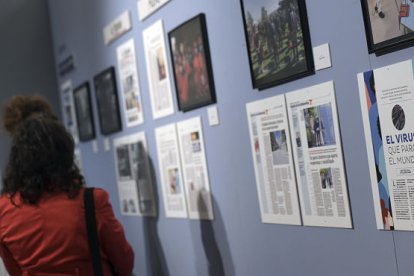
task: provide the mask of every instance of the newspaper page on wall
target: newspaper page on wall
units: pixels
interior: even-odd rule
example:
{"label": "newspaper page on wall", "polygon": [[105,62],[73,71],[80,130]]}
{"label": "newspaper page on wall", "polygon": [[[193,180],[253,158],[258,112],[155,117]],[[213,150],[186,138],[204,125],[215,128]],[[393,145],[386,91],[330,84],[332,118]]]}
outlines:
{"label": "newspaper page on wall", "polygon": [[246,105],[249,127],[251,146],[252,153],[256,178],[256,183],[260,205],[262,222],[267,223],[274,223],[300,225],[301,223],[300,210],[297,191],[289,130],[287,114],[284,95],[281,95],[249,103]]}
{"label": "newspaper page on wall", "polygon": [[182,172],[176,127],[175,123],[164,126],[155,129],[157,147],[157,151],[160,175],[166,215],[168,217],[187,218],[187,210],[183,178],[182,177]]}
{"label": "newspaper page on wall", "polygon": [[170,1],[171,0],[137,0],[137,4],[139,19],[141,21],[143,20],[160,8],[164,5]]}
{"label": "newspaper page on wall", "polygon": [[141,95],[139,84],[138,72],[137,68],[135,51],[134,40],[130,39],[121,45],[117,49],[117,56],[119,72],[119,77],[121,86],[123,106],[124,113],[127,127],[135,126],[144,122],[142,106]]}
{"label": "newspaper page on wall", "polygon": [[170,115],[174,113],[174,109],[172,95],[169,70],[168,68],[167,61],[165,43],[162,20],[161,19],[143,31],[143,36],[147,73],[149,85],[149,91],[151,102],[153,118],[155,119]]}
{"label": "newspaper page on wall", "polygon": [[371,183],[374,206],[377,228],[381,230],[393,230],[394,228],[393,217],[390,198],[385,161],[384,151],[381,134],[381,124],[379,119],[377,95],[375,89],[374,71],[370,70],[363,73],[358,74],[358,78],[360,98],[361,108],[364,127],[366,145],[367,149],[368,162],[370,173]]}
{"label": "newspaper page on wall", "polygon": [[379,119],[381,126],[381,134],[383,149],[385,160],[386,174],[393,213],[393,219],[395,230],[414,230],[414,107],[414,90],[413,63],[410,59],[406,61],[374,70],[375,90],[378,109]]}
{"label": "newspaper page on wall", "polygon": [[67,130],[71,134],[74,139],[75,143],[79,142],[77,122],[74,105],[73,90],[73,88],[71,80],[67,80],[61,84],[61,96],[63,112],[63,118],[64,124]]}
{"label": "newspaper page on wall", "polygon": [[179,140],[180,153],[182,162],[183,174],[187,200],[189,216],[192,219],[214,219],[211,198],[207,164],[200,116],[194,118],[183,121],[177,123],[177,129]]}
{"label": "newspaper page on wall", "polygon": [[352,220],[350,210],[347,185],[343,159],[341,140],[338,121],[333,81],[331,81],[286,94],[286,98],[288,110],[292,143],[299,194],[303,224],[309,226],[316,226],[346,228],[352,228]]}
{"label": "newspaper page on wall", "polygon": [[114,145],[115,163],[117,175],[118,188],[121,211],[122,215],[156,216],[156,204],[154,196],[153,182],[151,175],[149,159],[147,149],[145,136],[145,132],[139,132],[131,135],[114,139]]}

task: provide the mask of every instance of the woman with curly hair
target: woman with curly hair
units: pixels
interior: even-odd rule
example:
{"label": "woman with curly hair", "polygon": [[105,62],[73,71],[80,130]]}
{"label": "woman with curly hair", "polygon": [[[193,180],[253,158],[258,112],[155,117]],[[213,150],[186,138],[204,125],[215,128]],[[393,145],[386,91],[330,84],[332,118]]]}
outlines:
{"label": "woman with curly hair", "polygon": [[[85,182],[74,162],[74,142],[71,136],[56,118],[46,100],[38,96],[16,96],[11,99],[5,108],[3,116],[3,125],[12,137],[12,144],[9,158],[4,177],[0,200],[0,254],[9,273],[15,275],[94,275],[88,244],[88,237],[85,219],[85,208],[83,200]],[[122,227],[115,217],[110,203],[108,193],[101,189],[95,189],[93,193],[95,205],[95,213],[103,275],[111,275],[111,266],[117,275],[131,275],[133,266],[134,253],[126,239]]]}

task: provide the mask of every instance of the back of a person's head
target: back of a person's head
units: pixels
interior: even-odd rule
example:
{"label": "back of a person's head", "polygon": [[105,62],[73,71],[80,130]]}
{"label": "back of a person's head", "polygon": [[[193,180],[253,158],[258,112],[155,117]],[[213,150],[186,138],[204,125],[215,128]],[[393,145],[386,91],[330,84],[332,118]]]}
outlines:
{"label": "back of a person's head", "polygon": [[16,131],[16,129],[20,124],[23,121],[27,118],[36,114],[41,115],[45,117],[57,119],[53,113],[51,108],[47,100],[40,96],[36,95],[22,96],[21,95],[12,97],[10,101],[5,106],[2,119],[5,130],[12,134]]}
{"label": "back of a person's head", "polygon": [[83,179],[74,163],[74,142],[71,136],[53,114],[49,105],[46,100],[38,96],[17,96],[12,98],[5,108],[3,116],[4,128],[12,135],[12,144],[9,159],[7,166],[3,185],[2,194],[6,194],[11,195],[12,202],[15,195],[19,193],[23,202],[33,204],[38,202],[43,193],[47,193],[66,192],[70,197],[76,195],[83,183]]}

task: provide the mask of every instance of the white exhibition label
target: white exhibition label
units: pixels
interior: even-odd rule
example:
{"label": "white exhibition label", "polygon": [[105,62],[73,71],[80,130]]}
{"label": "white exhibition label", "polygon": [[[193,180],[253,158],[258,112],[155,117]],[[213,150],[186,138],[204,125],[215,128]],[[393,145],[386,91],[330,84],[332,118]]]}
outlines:
{"label": "white exhibition label", "polygon": [[79,142],[77,122],[77,118],[76,118],[74,102],[73,93],[73,89],[71,80],[66,80],[68,81],[63,82],[61,86],[62,107],[63,109],[63,118],[64,124],[66,128],[72,136],[76,144]]}
{"label": "white exhibition label", "polygon": [[121,211],[122,215],[156,216],[156,202],[154,196],[153,182],[151,175],[149,159],[147,151],[146,140],[144,131],[130,135],[118,138],[113,141],[117,176],[118,189]]}
{"label": "white exhibition label", "polygon": [[151,100],[152,112],[154,120],[174,113],[174,109],[172,95],[169,70],[168,68],[164,36],[163,25],[161,19],[155,23],[143,31],[143,35],[144,47],[149,88],[149,92]]}
{"label": "white exhibition label", "polygon": [[183,121],[177,123],[177,129],[179,140],[180,153],[182,162],[184,181],[184,186],[186,190],[186,194],[188,206],[189,217],[192,219],[212,219],[214,218],[211,199],[210,188],[205,151],[203,135],[200,116]]}
{"label": "white exhibition label", "polygon": [[349,203],[347,185],[342,153],[342,147],[339,128],[336,104],[334,86],[332,81],[317,85],[285,94],[288,110],[296,175],[298,186],[303,224],[309,226],[352,228],[352,222]]}
{"label": "white exhibition label", "polygon": [[187,218],[187,208],[185,194],[184,184],[181,165],[177,133],[175,124],[169,124],[155,129],[157,148],[158,161],[164,202],[165,211],[167,217]]}
{"label": "white exhibition label", "polygon": [[219,116],[217,106],[212,106],[207,109],[209,125],[212,126],[220,125],[219,124]]}
{"label": "white exhibition label", "polygon": [[379,119],[381,126],[382,141],[388,185],[393,215],[393,220],[395,229],[400,230],[414,230],[414,107],[414,90],[413,63],[410,59],[393,65],[374,70],[375,90],[377,97]]}
{"label": "white exhibition label", "polygon": [[103,30],[104,41],[107,46],[109,44],[124,34],[132,28],[132,25],[129,11],[126,11],[123,13],[117,18],[105,27]]}
{"label": "white exhibition label", "polygon": [[135,126],[144,122],[142,105],[138,74],[137,66],[136,61],[135,46],[133,38],[128,40],[117,48],[117,55],[119,74],[119,79],[120,79],[123,103],[123,108],[127,127]]}
{"label": "white exhibition label", "polygon": [[251,147],[256,179],[256,183],[260,206],[262,222],[267,223],[274,223],[300,225],[301,223],[300,210],[295,177],[290,135],[284,95],[281,95],[249,103],[246,105],[249,127]]}
{"label": "white exhibition label", "polygon": [[143,20],[150,15],[160,8],[162,6],[169,2],[171,0],[138,0],[137,3],[138,12],[139,16],[139,20],[141,21]]}

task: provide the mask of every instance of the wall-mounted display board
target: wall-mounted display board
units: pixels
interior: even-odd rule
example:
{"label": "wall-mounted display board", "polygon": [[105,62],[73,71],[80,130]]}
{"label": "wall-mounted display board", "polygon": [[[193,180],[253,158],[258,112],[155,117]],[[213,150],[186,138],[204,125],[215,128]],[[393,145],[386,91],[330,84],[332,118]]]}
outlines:
{"label": "wall-mounted display board", "polygon": [[204,146],[204,141],[200,116],[194,118],[185,120],[177,123],[177,130],[179,141],[180,154],[181,156],[184,181],[184,185],[186,192],[189,216],[192,219],[208,219],[212,220],[214,218],[210,191],[210,187],[207,167],[206,152]]}
{"label": "wall-mounted display board", "polygon": [[74,89],[73,95],[77,121],[78,133],[80,141],[86,141],[91,140],[95,138],[95,127],[92,108],[90,90],[89,84],[90,83],[86,82]]}
{"label": "wall-mounted display board", "polygon": [[149,93],[150,95],[153,118],[156,119],[173,114],[174,110],[171,87],[169,69],[167,62],[163,25],[161,19],[143,31],[143,37],[147,70],[147,74],[149,85]]}
{"label": "wall-mounted display board", "polygon": [[110,67],[94,77],[95,93],[96,98],[97,102],[98,111],[100,126],[101,133],[105,135],[113,133],[122,130],[121,118],[120,115],[119,104],[114,67]]}
{"label": "wall-mounted display board", "polygon": [[264,89],[300,78],[314,73],[314,64],[308,24],[305,0],[293,0],[289,1],[277,0],[241,0],[246,40],[248,52],[252,82],[254,88]]}
{"label": "wall-mounted display board", "polygon": [[121,212],[124,215],[151,216],[156,216],[157,212],[155,202],[153,187],[153,183],[151,175],[145,135],[144,131],[130,135],[118,138],[114,140],[113,145],[114,150],[116,171]]}
{"label": "wall-mounted display board", "polygon": [[126,123],[127,127],[135,126],[144,122],[142,105],[140,88],[139,87],[139,81],[137,69],[135,49],[135,44],[133,38],[120,45],[117,49],[117,55],[119,75],[121,86],[123,102],[123,106]]}
{"label": "wall-mounted display board", "polygon": [[[403,62],[359,74],[358,76],[362,106],[369,159],[376,155],[375,160],[377,164],[370,160],[371,179],[379,228],[391,229],[393,224],[395,230],[414,230],[414,107],[414,84],[413,63],[411,59]],[[391,206],[386,202],[388,194]],[[380,136],[376,138],[376,134],[379,130]],[[374,124],[381,127],[377,129]]]}
{"label": "wall-mounted display board", "polygon": [[177,133],[175,124],[169,124],[155,129],[157,148],[157,152],[160,175],[161,175],[160,180],[162,188],[166,216],[170,217],[187,218],[187,209],[184,184],[182,173],[180,154]]}
{"label": "wall-mounted display board", "polygon": [[334,85],[332,81],[290,92],[286,94],[286,102],[288,110],[296,175],[297,179],[303,224],[309,226],[320,226],[329,227],[352,228],[352,221],[348,196],[347,182],[345,173],[335,96]]}
{"label": "wall-mounted display board", "polygon": [[214,81],[211,63],[205,15],[200,13],[169,32],[169,40],[172,60],[178,105],[180,110],[187,111],[216,102]]}
{"label": "wall-mounted display board", "polygon": [[414,16],[413,12],[414,6],[414,2],[410,0],[389,1],[383,0],[361,0],[362,9],[363,11],[366,35],[369,53],[375,53],[376,55],[380,55],[384,54],[414,45]]}
{"label": "wall-mounted display board", "polygon": [[301,221],[299,204],[296,184],[289,127],[284,95],[281,95],[249,103],[246,106],[249,126],[250,140],[256,178],[256,183],[260,205],[262,222],[267,223],[276,223],[300,225]]}
{"label": "wall-mounted display board", "polygon": [[132,24],[131,20],[130,13],[129,11],[125,11],[118,17],[109,24],[103,29],[104,43],[107,45],[114,41],[127,32],[132,29]]}
{"label": "wall-mounted display board", "polygon": [[146,18],[157,10],[170,1],[171,0],[137,0],[137,5],[139,17],[140,22]]}
{"label": "wall-mounted display board", "polygon": [[72,136],[76,144],[79,140],[78,133],[77,120],[76,118],[74,101],[73,96],[73,88],[71,80],[67,80],[61,84],[61,89],[60,87],[62,104],[63,114],[63,121],[66,128]]}

